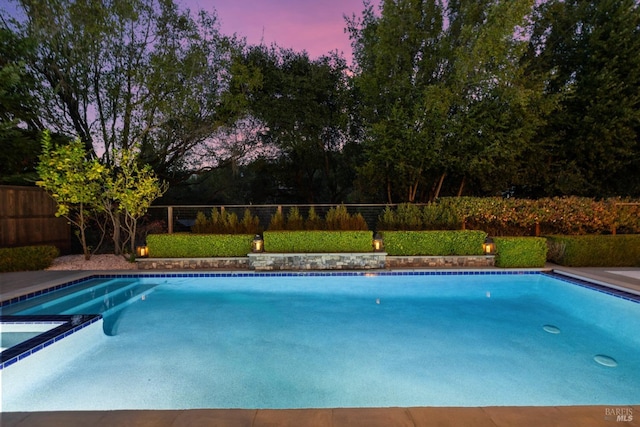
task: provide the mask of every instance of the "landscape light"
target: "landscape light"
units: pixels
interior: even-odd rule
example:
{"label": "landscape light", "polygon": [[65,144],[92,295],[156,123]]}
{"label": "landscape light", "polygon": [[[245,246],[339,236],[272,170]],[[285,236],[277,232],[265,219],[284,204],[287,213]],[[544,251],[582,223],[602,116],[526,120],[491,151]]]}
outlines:
{"label": "landscape light", "polygon": [[252,252],[256,253],[265,251],[264,250],[264,242],[263,238],[259,235],[256,234],[252,242]]}
{"label": "landscape light", "polygon": [[376,233],[373,238],[373,248],[374,252],[382,252],[384,248],[384,244],[383,239],[379,233]]}
{"label": "landscape light", "polygon": [[136,249],[136,256],[139,258],[144,258],[148,257],[149,253],[148,247],[146,245],[144,246],[137,246]]}
{"label": "landscape light", "polygon": [[487,236],[483,244],[483,253],[486,255],[493,255],[495,252],[495,244],[492,238],[491,238]]}

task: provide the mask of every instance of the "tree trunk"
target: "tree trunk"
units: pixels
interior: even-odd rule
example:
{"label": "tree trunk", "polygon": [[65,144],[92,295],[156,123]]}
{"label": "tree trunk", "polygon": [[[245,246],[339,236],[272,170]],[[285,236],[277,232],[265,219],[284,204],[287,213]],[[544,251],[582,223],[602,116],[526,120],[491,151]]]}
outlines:
{"label": "tree trunk", "polygon": [[442,174],[439,180],[436,190],[434,194],[434,200],[438,199],[439,197],[439,196],[443,182],[446,176],[446,172]]}
{"label": "tree trunk", "polygon": [[461,197],[463,192],[466,181],[466,176],[463,176],[462,181],[461,181],[457,195],[457,197]]}

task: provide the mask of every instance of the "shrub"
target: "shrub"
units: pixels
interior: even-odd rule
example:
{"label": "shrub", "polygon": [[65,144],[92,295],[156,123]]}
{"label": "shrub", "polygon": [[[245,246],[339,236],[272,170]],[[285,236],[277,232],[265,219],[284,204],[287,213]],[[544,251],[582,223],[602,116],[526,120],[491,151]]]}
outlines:
{"label": "shrub", "polygon": [[316,213],[315,208],[311,206],[308,213],[307,218],[305,222],[305,230],[321,230],[325,228],[324,220]]}
{"label": "shrub", "polygon": [[59,250],[54,246],[44,245],[42,246],[31,246],[11,248],[0,248],[0,272],[8,272],[27,271],[42,270],[50,266],[55,258],[59,255]]}
{"label": "shrub", "polygon": [[187,258],[210,257],[222,257],[245,256],[251,251],[251,243],[253,239],[254,235],[237,234],[233,235],[227,234],[203,234],[176,233],[172,234],[153,234],[147,236],[147,243],[150,257],[161,258]]}
{"label": "shrub", "polygon": [[329,209],[325,217],[326,230],[341,230],[345,231],[350,230],[360,230],[364,231],[369,229],[363,216],[359,213],[352,215],[348,213],[346,206],[340,205]]}
{"label": "shrub", "polygon": [[547,257],[547,248],[546,239],[535,237],[496,237],[494,240],[496,247],[495,266],[503,268],[529,268],[544,267]]}
{"label": "shrub", "polygon": [[420,208],[413,204],[406,203],[398,205],[396,212],[396,217],[399,230],[419,230],[423,229],[423,221],[422,219],[423,215]]}
{"label": "shrub", "polygon": [[194,225],[192,227],[192,232],[200,234],[255,234],[261,232],[259,220],[258,216],[252,216],[249,209],[245,209],[242,221],[239,221],[237,215],[224,210],[219,211],[217,208],[212,208],[210,219],[203,213],[198,211]]}
{"label": "shrub", "polygon": [[270,230],[284,230],[285,228],[285,219],[280,210],[277,210],[271,217],[270,222],[268,228]]}
{"label": "shrub", "polygon": [[386,206],[382,213],[379,215],[377,220],[376,229],[380,231],[385,230],[393,231],[398,229],[397,224],[396,214],[394,210],[390,206]]}
{"label": "shrub", "polygon": [[258,216],[252,215],[249,209],[245,209],[242,221],[240,225],[239,230],[240,234],[253,234],[253,235],[261,233],[262,229],[260,225],[260,220]]}
{"label": "shrub", "polygon": [[453,207],[452,204],[446,201],[443,201],[438,203],[430,203],[424,206],[422,210],[422,216],[423,228],[426,230],[455,230],[461,228],[462,221]]}
{"label": "shrub", "polygon": [[640,235],[594,235],[592,236],[548,236],[547,240],[549,248],[549,261],[565,266],[578,267],[640,267]]}
{"label": "shrub", "polygon": [[390,255],[399,256],[411,256],[415,255],[432,256],[465,255],[482,255],[482,245],[486,236],[486,232],[478,231],[452,230],[450,231],[386,231],[382,233],[386,252]]}
{"label": "shrub", "polygon": [[298,208],[294,206],[290,208],[287,217],[285,229],[289,230],[304,230],[304,220],[300,213]]}
{"label": "shrub", "polygon": [[300,253],[333,252],[372,252],[372,233],[368,231],[323,231],[268,231],[264,232],[265,251],[271,252]]}

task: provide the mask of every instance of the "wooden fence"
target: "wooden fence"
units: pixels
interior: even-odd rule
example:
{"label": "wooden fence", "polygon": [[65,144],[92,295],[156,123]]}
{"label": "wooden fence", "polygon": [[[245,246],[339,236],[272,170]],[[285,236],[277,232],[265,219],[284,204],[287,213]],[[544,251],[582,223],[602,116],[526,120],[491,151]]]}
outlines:
{"label": "wooden fence", "polygon": [[68,252],[71,247],[71,239],[70,226],[65,218],[55,218],[56,205],[52,198],[43,190],[36,187],[0,186],[0,247],[13,247],[49,244],[57,247],[63,252]]}

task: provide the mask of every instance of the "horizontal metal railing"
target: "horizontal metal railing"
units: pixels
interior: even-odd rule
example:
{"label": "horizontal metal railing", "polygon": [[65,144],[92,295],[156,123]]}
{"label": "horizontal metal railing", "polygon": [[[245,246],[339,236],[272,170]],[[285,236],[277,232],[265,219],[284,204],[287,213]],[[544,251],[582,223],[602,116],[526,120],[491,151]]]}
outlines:
{"label": "horizontal metal railing", "polygon": [[147,212],[151,220],[166,221],[166,232],[170,233],[189,230],[194,223],[199,211],[209,216],[213,208],[236,214],[240,221],[247,209],[260,220],[260,224],[265,230],[268,226],[271,218],[278,210],[286,217],[291,207],[297,207],[302,217],[306,218],[312,206],[319,216],[324,217],[329,209],[344,205],[350,214],[361,213],[370,229],[374,230],[379,216],[387,206],[395,207],[395,204],[275,204],[271,205],[186,205],[152,206]]}

